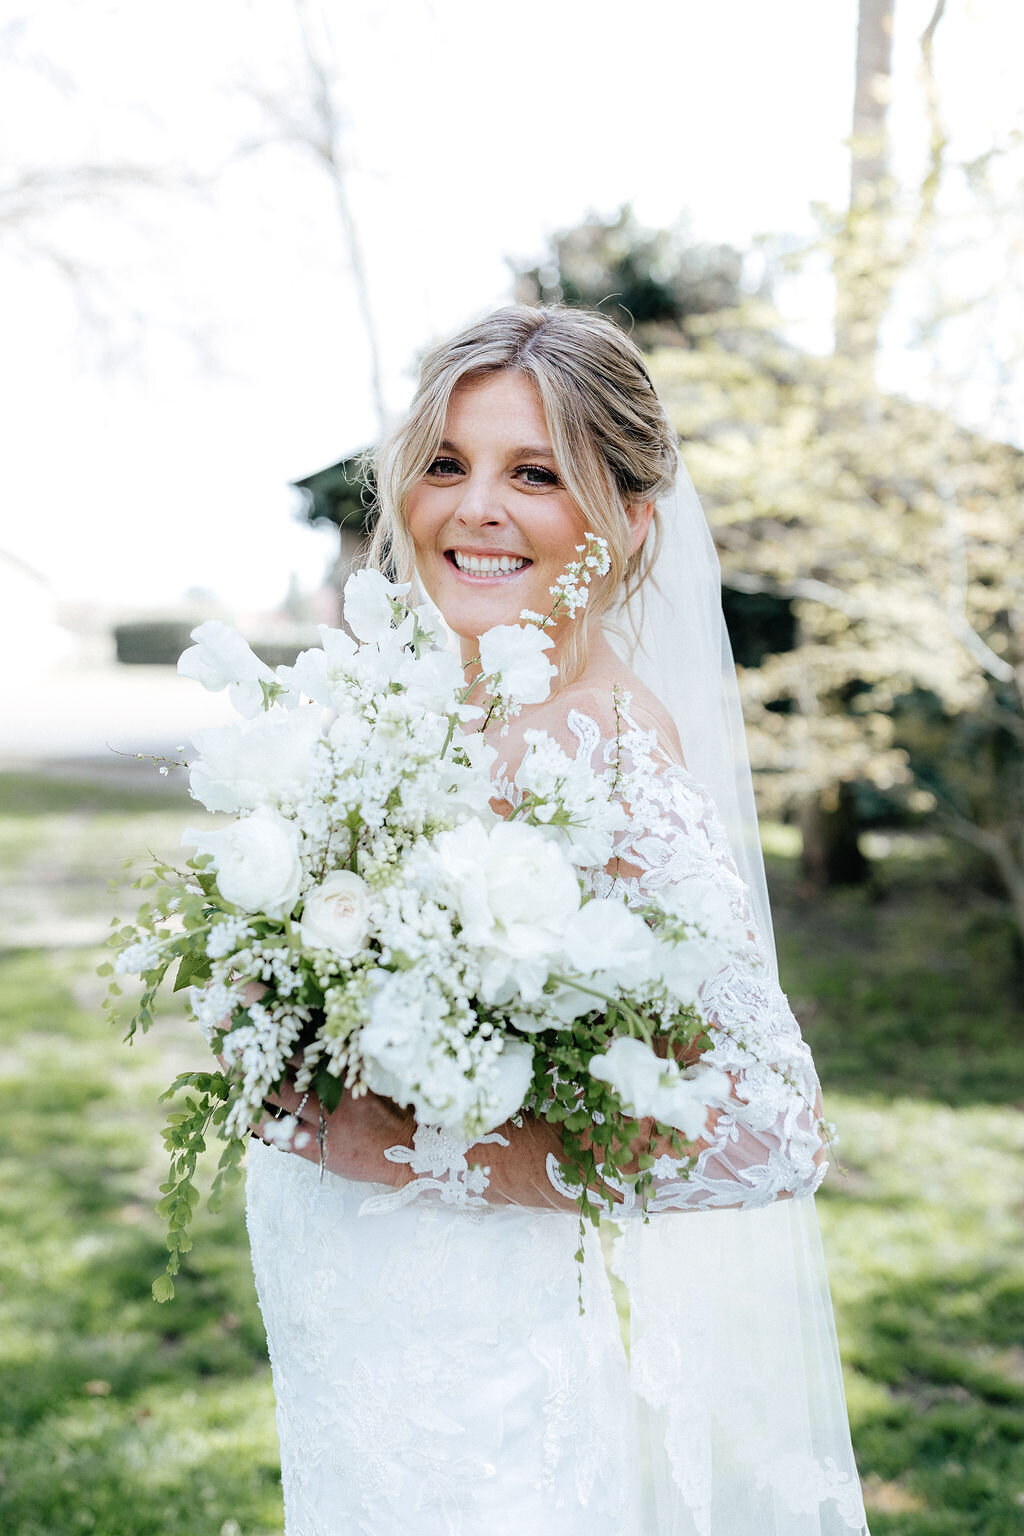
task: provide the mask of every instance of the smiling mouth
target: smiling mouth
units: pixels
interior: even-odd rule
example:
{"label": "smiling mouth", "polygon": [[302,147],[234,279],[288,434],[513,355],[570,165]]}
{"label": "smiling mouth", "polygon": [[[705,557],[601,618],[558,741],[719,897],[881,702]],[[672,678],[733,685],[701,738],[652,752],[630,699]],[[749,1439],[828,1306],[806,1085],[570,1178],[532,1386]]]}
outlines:
{"label": "smiling mouth", "polygon": [[533,563],[525,557],[502,554],[487,556],[472,555],[457,549],[452,549],[445,552],[445,559],[462,574],[474,577],[502,577],[515,576]]}

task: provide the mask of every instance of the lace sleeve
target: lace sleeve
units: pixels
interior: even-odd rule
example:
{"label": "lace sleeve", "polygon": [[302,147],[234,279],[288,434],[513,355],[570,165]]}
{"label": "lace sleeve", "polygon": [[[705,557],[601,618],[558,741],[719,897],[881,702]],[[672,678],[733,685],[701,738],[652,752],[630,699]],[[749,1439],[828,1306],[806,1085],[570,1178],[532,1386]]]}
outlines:
{"label": "lace sleeve", "polygon": [[[655,1191],[647,1210],[755,1207],[815,1192],[827,1170],[820,1127],[820,1091],[811,1055],[784,995],[768,963],[717,811],[708,793],[659,746],[657,733],[629,722],[613,741],[605,740],[595,720],[571,713],[567,724],[577,738],[579,754],[602,753],[607,767],[614,768],[630,824],[619,836],[611,863],[591,878],[595,894],[624,893],[631,905],[639,905],[665,888],[692,880],[712,881],[727,893],[734,912],[746,925],[753,943],[750,961],[731,963],[704,982],[701,993],[715,1045],[702,1059],[728,1072],[733,1086],[730,1104],[709,1116],[710,1131],[695,1160],[684,1166],[672,1155],[659,1156],[654,1168]],[[564,1196],[570,1196],[556,1158],[548,1158],[548,1177]]]}

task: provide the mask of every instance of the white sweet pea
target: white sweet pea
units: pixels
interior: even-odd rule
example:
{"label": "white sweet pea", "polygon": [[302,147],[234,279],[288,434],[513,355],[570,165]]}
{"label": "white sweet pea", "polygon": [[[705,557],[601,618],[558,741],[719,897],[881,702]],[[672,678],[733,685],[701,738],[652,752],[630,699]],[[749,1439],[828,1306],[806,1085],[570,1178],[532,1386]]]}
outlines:
{"label": "white sweet pea", "polygon": [[680,917],[687,925],[697,928],[720,947],[722,951],[737,955],[749,955],[752,944],[746,921],[737,916],[733,908],[728,891],[719,884],[696,877],[674,882],[658,891],[661,906]]}
{"label": "white sweet pea", "polygon": [[456,710],[456,693],[465,687],[465,677],[463,665],[453,653],[437,649],[426,651],[419,659],[406,652],[400,666],[398,680],[403,684],[410,699],[423,708],[441,714],[447,714]]}
{"label": "white sweet pea", "polygon": [[571,970],[598,978],[605,983],[604,990],[637,988],[658,974],[657,954],[652,933],[643,919],[618,899],[593,898],[572,915],[565,927],[563,946]]}
{"label": "white sweet pea", "polygon": [[417,606],[412,610],[415,614],[424,640],[443,647],[445,643],[446,629],[443,619],[434,604],[429,601]]}
{"label": "white sweet pea", "polygon": [[199,681],[208,691],[220,691],[228,687],[232,704],[239,713],[246,717],[253,717],[263,708],[263,693],[259,682],[274,683],[274,672],[255,655],[248,644],[236,630],[218,620],[208,620],[191,632],[191,638],[198,643],[186,649],[179,658],[177,670],[180,675]]}
{"label": "white sweet pea", "polygon": [[320,884],[309,891],[305,900],[299,930],[302,944],[308,948],[325,950],[348,959],[362,948],[369,930],[370,887],[359,875],[351,871],[340,870],[329,873]]}
{"label": "white sweet pea", "polygon": [[318,625],[323,648],[313,648],[300,653],[292,667],[278,666],[276,676],[282,686],[298,694],[305,695],[324,707],[337,708],[334,686],[355,654],[357,645],[345,631],[324,625]]}
{"label": "white sweet pea", "polygon": [[480,638],[480,663],[483,676],[489,680],[488,690],[522,705],[543,702],[549,696],[551,680],[557,675],[557,668],[550,663],[544,654],[554,643],[551,636],[533,626],[501,625],[488,630]]}
{"label": "white sweet pea", "polygon": [[727,954],[717,943],[698,937],[676,942],[659,938],[657,944],[656,968],[668,991],[684,1006],[695,1006],[699,1000],[701,986],[726,964]]}
{"label": "white sweet pea", "polygon": [[688,1141],[697,1141],[706,1131],[708,1108],[728,1099],[731,1085],[727,1074],[716,1069],[697,1066],[684,1073],[673,1059],[662,1059],[642,1040],[621,1036],[613,1041],[606,1053],[591,1058],[590,1071],[593,1076],[610,1084],[625,1107],[639,1117],[651,1117],[680,1131]]}
{"label": "white sweet pea", "polygon": [[362,569],[349,576],[344,587],[344,615],[346,624],[359,639],[366,642],[376,642],[385,638],[392,627],[394,615],[391,599],[405,596],[411,589],[411,583],[390,583],[378,570]]}
{"label": "white sweet pea", "polygon": [[225,828],[211,830],[188,828],[183,835],[182,842],[196,847],[198,852],[212,855],[219,889],[225,900],[247,911],[278,919],[290,914],[300,894],[302,874],[298,828],[272,809],[263,805],[247,817]]}
{"label": "white sweet pea", "polygon": [[279,802],[284,797],[294,797],[310,782],[314,769],[313,750],[321,734],[321,708],[315,704],[300,707],[287,714],[274,710],[238,724],[200,729],[193,738],[200,755],[190,763],[190,788],[193,796],[209,810],[233,812]]}

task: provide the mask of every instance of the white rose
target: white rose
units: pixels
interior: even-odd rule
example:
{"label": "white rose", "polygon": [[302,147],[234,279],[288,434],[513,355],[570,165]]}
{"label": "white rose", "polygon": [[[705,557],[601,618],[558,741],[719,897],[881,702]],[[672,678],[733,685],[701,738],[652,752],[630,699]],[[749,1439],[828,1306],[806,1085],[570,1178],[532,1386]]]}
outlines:
{"label": "white rose", "polygon": [[650,1116],[681,1131],[687,1140],[695,1141],[705,1133],[709,1105],[723,1102],[729,1096],[730,1082],[727,1074],[716,1069],[696,1066],[685,1075],[673,1059],[662,1059],[643,1041],[628,1037],[618,1037],[604,1054],[591,1058],[590,1075],[610,1084],[625,1107],[639,1117]]}
{"label": "white rose", "polygon": [[434,856],[441,880],[448,886],[449,901],[458,911],[465,941],[479,951],[485,999],[492,1002],[503,1001],[518,993],[527,1001],[536,1001],[561,947],[561,932],[580,902],[580,888],[573,868],[560,848],[535,828],[513,822],[499,821],[488,829],[475,818],[434,839]]}
{"label": "white rose", "polygon": [[366,642],[376,642],[385,638],[392,627],[395,614],[391,599],[405,596],[410,591],[411,583],[390,583],[378,570],[362,569],[349,576],[344,587],[344,615],[346,624],[359,639]]}
{"label": "white rose", "polygon": [[182,838],[183,844],[195,846],[198,852],[212,855],[219,889],[225,900],[247,911],[281,919],[292,911],[300,894],[302,870],[299,854],[299,833],[295,825],[264,805],[247,817],[226,828],[213,830],[187,828]]}
{"label": "white rose", "polygon": [[242,716],[253,717],[263,708],[263,692],[260,686],[261,681],[273,683],[275,679],[273,671],[257,657],[243,638],[236,630],[216,619],[202,623],[190,633],[197,644],[185,650],[179,659],[177,669],[180,675],[197,680],[209,691],[220,691],[228,687],[232,704]]}
{"label": "white rose", "polygon": [[273,710],[245,723],[201,729],[192,737],[201,754],[190,765],[190,786],[193,796],[210,810],[232,812],[278,802],[286,796],[294,797],[309,783],[313,770],[313,749],[320,738],[322,713],[318,705],[305,705],[286,715]]}
{"label": "white rose", "polygon": [[551,680],[558,672],[544,654],[554,643],[551,635],[534,626],[503,626],[493,627],[480,637],[480,661],[482,674],[491,680],[489,691],[522,704],[539,703],[548,698]]}
{"label": "white rose", "polygon": [[299,930],[302,943],[307,948],[328,950],[334,954],[347,958],[357,953],[362,947],[369,929],[370,888],[359,875],[351,871],[339,870],[330,873],[306,895]]}

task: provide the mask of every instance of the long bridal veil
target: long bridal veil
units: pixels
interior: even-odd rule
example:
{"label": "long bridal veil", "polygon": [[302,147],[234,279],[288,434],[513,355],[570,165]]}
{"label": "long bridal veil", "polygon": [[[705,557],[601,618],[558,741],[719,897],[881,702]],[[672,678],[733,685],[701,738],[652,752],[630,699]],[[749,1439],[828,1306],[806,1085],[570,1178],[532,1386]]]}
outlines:
{"label": "long bridal veil", "polygon": [[[631,1297],[631,1370],[648,1462],[649,1528],[664,1536],[837,1536],[868,1532],[850,1440],[837,1340],[813,1197],[775,1200],[762,1208],[667,1212],[627,1224],[618,1245],[617,1266]],[[658,502],[661,539],[654,570],[630,605],[611,616],[609,639],[674,716],[688,770],[710,791],[725,825],[773,973],[776,966],[771,917],[735,669],[722,611],[719,561],[698,496],[680,458],[674,489]]]}

